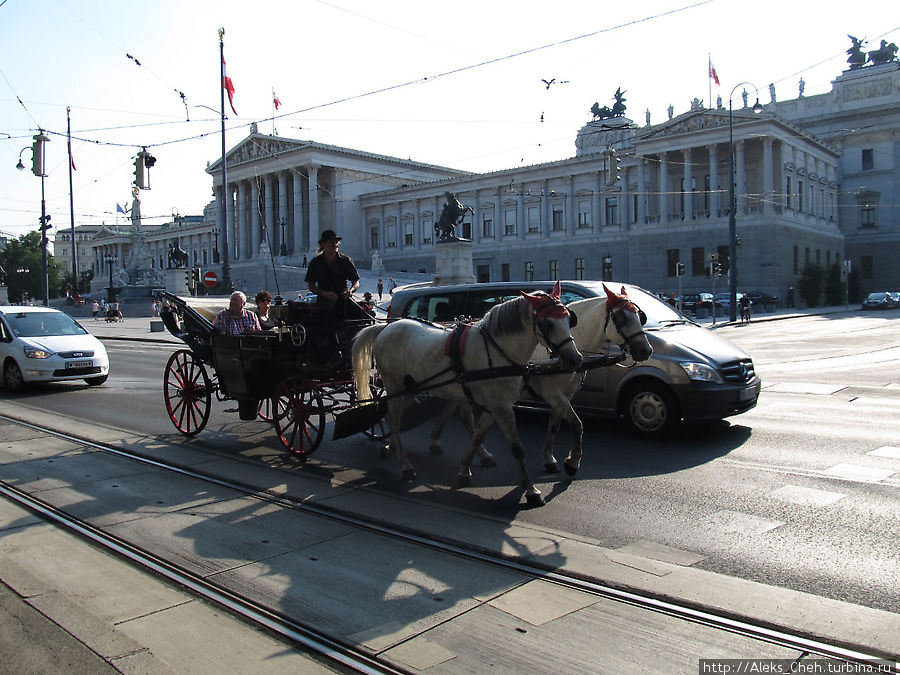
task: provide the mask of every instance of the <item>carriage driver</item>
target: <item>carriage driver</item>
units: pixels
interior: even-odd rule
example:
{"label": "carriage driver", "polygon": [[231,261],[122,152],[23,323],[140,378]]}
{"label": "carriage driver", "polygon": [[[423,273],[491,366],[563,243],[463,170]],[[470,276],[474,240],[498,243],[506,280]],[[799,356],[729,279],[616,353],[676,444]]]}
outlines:
{"label": "carriage driver", "polygon": [[213,326],[216,332],[228,335],[238,335],[251,331],[260,331],[261,329],[257,314],[249,310],[245,309],[246,297],[244,293],[237,291],[230,296],[229,307],[219,312],[216,317]]}
{"label": "carriage driver", "polygon": [[327,229],[322,232],[319,242],[319,250],[309,263],[305,279],[311,292],[315,293],[317,297],[316,303],[321,311],[322,334],[315,341],[320,360],[324,366],[340,360],[335,333],[336,326],[346,317],[346,304],[359,286],[360,281],[358,272],[352,259],[338,251],[341,238],[334,230]]}

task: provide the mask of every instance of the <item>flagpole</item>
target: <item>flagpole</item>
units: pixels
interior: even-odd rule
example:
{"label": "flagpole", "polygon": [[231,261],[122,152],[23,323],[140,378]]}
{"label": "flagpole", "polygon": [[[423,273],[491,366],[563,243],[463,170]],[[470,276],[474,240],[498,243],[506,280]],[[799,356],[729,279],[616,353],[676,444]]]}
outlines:
{"label": "flagpole", "polygon": [[709,92],[709,103],[708,108],[713,110],[713,102],[711,92],[712,71],[711,58],[711,53],[708,52],[708,67],[707,76]]}
{"label": "flagpole", "polygon": [[272,116],[273,136],[277,135],[276,134],[275,123],[275,107],[274,100],[275,102],[275,97],[274,86],[272,89]]}
{"label": "flagpole", "polygon": [[78,292],[77,244],[76,241],[74,208],[73,185],[73,161],[71,145],[71,132],[70,107],[67,105],[67,143],[69,163],[68,177],[69,175],[70,200],[71,240],[72,250],[73,295]]}
{"label": "flagpole", "polygon": [[220,77],[221,111],[221,135],[222,157],[222,196],[223,226],[222,230],[223,250],[222,278],[221,283],[227,293],[232,293],[232,285],[230,275],[230,263],[228,215],[227,166],[226,158],[225,117],[225,74],[224,47],[224,27],[218,30],[220,41]]}

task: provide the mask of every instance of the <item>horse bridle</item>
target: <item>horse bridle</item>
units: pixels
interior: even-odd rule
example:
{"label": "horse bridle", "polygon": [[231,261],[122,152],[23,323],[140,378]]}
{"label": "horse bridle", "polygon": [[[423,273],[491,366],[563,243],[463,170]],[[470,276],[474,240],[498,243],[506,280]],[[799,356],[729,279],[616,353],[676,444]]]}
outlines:
{"label": "horse bridle", "polygon": [[[608,309],[603,330],[604,334],[611,319],[617,332],[623,340],[623,349],[628,352],[628,342],[632,339],[640,335],[645,335],[643,328],[647,320],[646,314],[634,303],[626,298],[621,298],[614,301]],[[625,317],[619,314],[621,310],[632,312],[637,314],[640,321],[641,329],[629,335],[625,335],[623,329],[625,322]]]}
{"label": "horse bridle", "polygon": [[542,329],[541,324],[548,318],[559,318],[568,317],[570,328],[577,324],[577,317],[574,312],[567,309],[561,301],[552,296],[546,295],[550,301],[534,311],[533,322],[533,332],[540,343],[541,338],[551,356],[556,356],[560,351],[568,342],[575,343],[574,339],[570,334],[559,343],[555,343],[549,339],[545,331]]}

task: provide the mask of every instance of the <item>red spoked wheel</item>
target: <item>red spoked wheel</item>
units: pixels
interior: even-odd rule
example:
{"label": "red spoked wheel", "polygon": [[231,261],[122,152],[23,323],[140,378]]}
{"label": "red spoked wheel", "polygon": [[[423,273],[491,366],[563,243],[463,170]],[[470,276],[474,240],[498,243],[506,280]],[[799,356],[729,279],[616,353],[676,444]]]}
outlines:
{"label": "red spoked wheel", "polygon": [[275,413],[276,403],[275,398],[264,398],[259,401],[258,409],[257,412],[259,419],[268,422],[273,422]]}
{"label": "red spoked wheel", "polygon": [[211,405],[211,385],[209,377],[201,361],[197,360],[189,350],[179,350],[172,354],[167,363],[164,376],[164,396],[168,415],[176,429],[184,435],[191,436],[200,432],[208,422]]}
{"label": "red spoked wheel", "polygon": [[[389,437],[390,431],[386,419],[383,417],[371,427],[362,432],[367,437],[374,440],[381,441],[385,440]],[[380,377],[376,375],[372,379],[370,383],[371,396],[376,399],[386,396],[386,391],[381,381]]]}
{"label": "red spoked wheel", "polygon": [[310,454],[319,446],[324,434],[326,412],[320,391],[313,388],[307,379],[299,377],[289,377],[280,384],[273,399],[274,403],[274,424],[279,440],[287,450],[302,458],[306,458]]}

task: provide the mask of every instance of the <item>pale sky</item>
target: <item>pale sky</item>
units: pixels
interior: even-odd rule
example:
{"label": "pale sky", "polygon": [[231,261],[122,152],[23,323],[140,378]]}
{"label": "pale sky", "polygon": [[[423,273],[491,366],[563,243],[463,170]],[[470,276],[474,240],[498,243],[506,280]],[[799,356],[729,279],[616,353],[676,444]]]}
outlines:
{"label": "pale sky", "polygon": [[[0,0],[0,233],[17,236],[38,226],[42,181],[31,173],[31,138],[41,127],[50,134],[45,192],[53,230],[70,227],[65,108],[71,106],[75,224],[117,223],[116,204],[129,205],[134,157],[143,145],[157,158],[149,189],[141,193],[143,215],[149,224],[170,221],[174,212],[198,216],[212,197],[212,182],[204,167],[221,156],[218,27],[224,27],[227,68],[236,89],[234,103],[238,118],[227,108],[227,148],[243,140],[255,120],[263,133],[272,133],[272,90],[282,102],[275,125],[279,136],[320,142],[477,172],[505,169],[574,156],[576,132],[589,121],[591,104],[609,105],[618,86],[626,91],[626,116],[642,127],[648,108],[654,125],[665,120],[670,103],[677,115],[689,109],[692,98],[710,100],[709,58],[722,83],[711,92],[726,102],[733,88],[746,80],[759,89],[761,104],[769,103],[769,83],[775,83],[778,100],[796,98],[801,76],[808,96],[830,91],[830,82],[847,67],[848,33],[869,40],[868,49],[900,39],[900,11],[895,1],[878,0],[862,3],[786,0],[645,0],[628,3],[576,0],[535,1],[321,0]],[[14,168],[24,147],[25,172]],[[732,99],[739,108],[741,85]]]}

